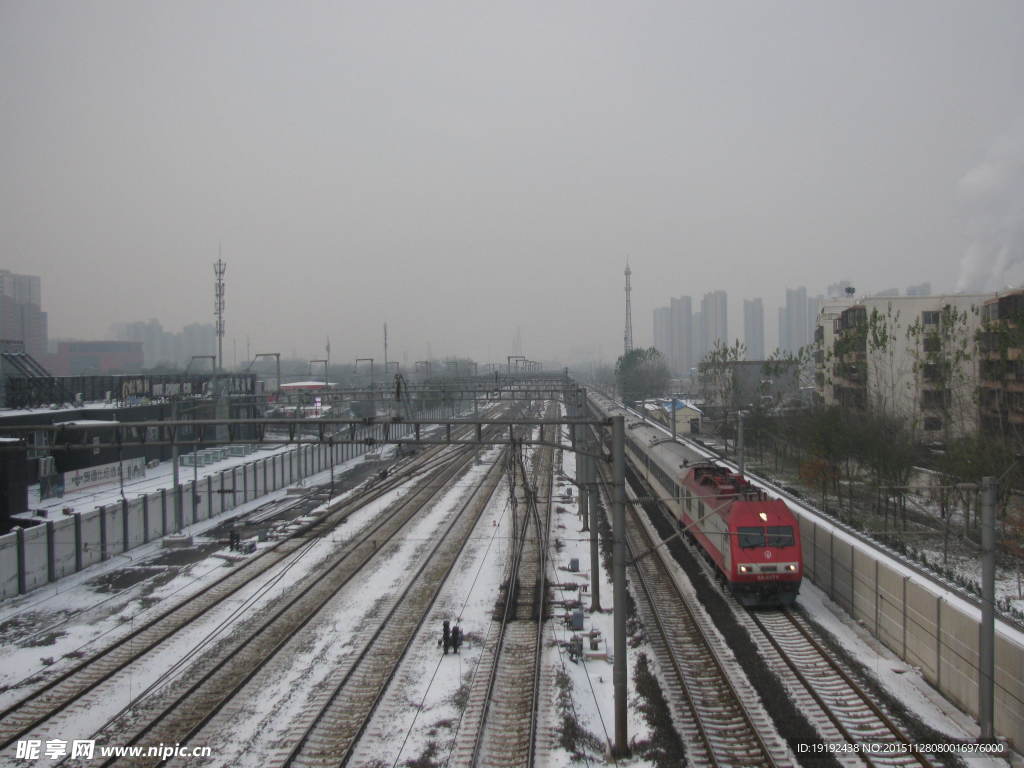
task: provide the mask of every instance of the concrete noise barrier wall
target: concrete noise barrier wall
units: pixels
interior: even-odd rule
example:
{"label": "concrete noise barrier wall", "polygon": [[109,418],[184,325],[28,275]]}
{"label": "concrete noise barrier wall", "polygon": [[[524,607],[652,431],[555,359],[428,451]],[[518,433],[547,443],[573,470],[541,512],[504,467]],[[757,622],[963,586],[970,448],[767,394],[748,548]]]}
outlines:
{"label": "concrete noise barrier wall", "polygon": [[[124,500],[0,536],[0,598],[21,594],[176,531],[175,514],[175,491],[173,487],[128,500]],[[329,468],[331,459],[336,463],[364,454],[367,447],[360,445],[302,445],[282,453],[248,462],[200,479],[193,494],[192,480],[179,486],[183,521],[185,526],[217,515]]]}
{"label": "concrete noise barrier wall", "polygon": [[[980,611],[880,552],[857,540],[853,535],[795,510],[799,513],[806,576],[895,654],[920,670],[926,680],[962,709],[977,718],[979,714],[978,666],[979,662]],[[995,657],[995,730],[1019,750],[1024,746],[1024,647],[1019,633],[997,623]]]}

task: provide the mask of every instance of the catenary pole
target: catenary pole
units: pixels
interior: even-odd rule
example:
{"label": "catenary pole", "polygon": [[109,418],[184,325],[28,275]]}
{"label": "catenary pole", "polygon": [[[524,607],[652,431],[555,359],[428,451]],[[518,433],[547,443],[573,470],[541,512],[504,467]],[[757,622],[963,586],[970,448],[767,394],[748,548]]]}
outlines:
{"label": "catenary pole", "polygon": [[614,653],[613,676],[615,723],[615,742],[614,753],[618,756],[628,755],[627,700],[626,625],[625,542],[625,506],[624,417],[619,415],[612,418],[613,510],[613,589],[614,611]]}
{"label": "catenary pole", "polygon": [[740,475],[744,474],[745,465],[744,446],[744,414],[742,410],[737,412],[738,429],[737,438],[737,466]]}
{"label": "catenary pole", "polygon": [[[172,440],[171,450],[172,470],[174,518],[175,531],[180,531],[183,526],[183,517],[181,491],[179,472],[179,452],[177,444],[177,426],[171,430]],[[171,402],[171,420],[175,423],[178,419],[178,400],[175,396]]]}
{"label": "catenary pole", "polygon": [[992,743],[995,739],[994,726],[994,610],[995,588],[995,510],[997,494],[997,480],[993,477],[987,476],[982,479],[982,618],[979,630],[979,707],[980,741]]}

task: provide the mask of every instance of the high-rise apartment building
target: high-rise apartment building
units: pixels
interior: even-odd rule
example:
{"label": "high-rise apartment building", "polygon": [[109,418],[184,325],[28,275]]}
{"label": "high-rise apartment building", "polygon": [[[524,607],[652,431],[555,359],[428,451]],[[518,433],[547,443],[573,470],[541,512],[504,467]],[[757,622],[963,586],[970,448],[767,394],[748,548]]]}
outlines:
{"label": "high-rise apartment building", "polygon": [[704,358],[708,351],[706,344],[706,338],[704,332],[704,320],[702,312],[692,312],[691,329],[691,342],[692,358],[694,365],[698,365]]}
{"label": "high-rise apartment building", "polygon": [[679,375],[686,375],[696,363],[693,359],[692,344],[692,307],[691,296],[681,296],[670,300],[670,318],[672,338],[673,359],[673,368]]}
{"label": "high-rise apartment building", "polygon": [[671,314],[670,307],[659,307],[654,310],[653,316],[654,346],[671,368],[675,367],[672,364],[672,345]]}
{"label": "high-rise apartment building", "polygon": [[47,353],[47,314],[41,310],[41,279],[37,276],[15,274],[7,270],[0,270],[0,340],[23,342],[26,352],[38,360]]}
{"label": "high-rise apartment building", "polygon": [[779,309],[779,350],[784,353],[796,354],[803,347],[808,345],[813,335],[812,324],[817,314],[816,305],[812,313],[812,305],[808,300],[805,286],[794,289],[786,289],[786,306]]}
{"label": "high-rise apartment building", "polygon": [[746,347],[746,360],[763,360],[765,356],[764,327],[764,312],[763,303],[761,297],[749,300],[744,300],[744,343]]}
{"label": "high-rise apartment building", "polygon": [[685,375],[694,363],[692,360],[691,299],[688,295],[670,299],[670,306],[654,309],[654,346],[661,353],[670,369],[677,375]]}
{"label": "high-rise apartment building", "polygon": [[194,355],[207,355],[214,354],[216,350],[216,337],[214,325],[196,323],[188,325],[179,333],[171,333],[164,331],[159,321],[155,319],[147,321],[138,321],[127,323],[115,323],[110,330],[115,339],[142,342],[145,367],[152,367],[159,364],[186,365]]}
{"label": "high-rise apartment building", "polygon": [[716,341],[724,345],[729,345],[727,302],[727,296],[725,290],[715,290],[704,295],[701,305],[701,311],[703,322],[703,333],[705,354],[714,348]]}

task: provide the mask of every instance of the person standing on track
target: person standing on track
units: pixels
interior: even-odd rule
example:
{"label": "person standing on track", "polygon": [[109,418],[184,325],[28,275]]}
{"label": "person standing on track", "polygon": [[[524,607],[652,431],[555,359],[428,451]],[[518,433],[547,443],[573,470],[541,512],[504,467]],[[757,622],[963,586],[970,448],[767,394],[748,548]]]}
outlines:
{"label": "person standing on track", "polygon": [[452,641],[450,623],[447,619],[443,621],[442,639],[439,644],[443,645],[444,654],[447,655]]}

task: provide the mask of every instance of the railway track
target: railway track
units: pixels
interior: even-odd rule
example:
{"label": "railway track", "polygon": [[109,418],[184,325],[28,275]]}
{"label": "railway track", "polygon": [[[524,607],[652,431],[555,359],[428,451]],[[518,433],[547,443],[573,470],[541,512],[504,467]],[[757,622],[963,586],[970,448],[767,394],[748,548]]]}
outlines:
{"label": "railway track", "polygon": [[[707,560],[698,546],[684,537],[683,542],[731,610],[738,623],[746,629],[755,647],[794,703],[817,732],[823,744],[840,748],[826,755],[843,766],[934,766],[942,757],[916,751],[915,742],[858,679],[819,639],[817,630],[797,611],[791,609],[772,611],[753,611],[741,606],[720,583],[717,570]],[[780,495],[798,503],[802,502],[780,491]]]}
{"label": "railway track", "polygon": [[[141,701],[106,726],[96,737],[98,741],[118,744],[186,743],[204,728],[275,656],[291,639],[304,629],[373,558],[414,519],[422,508],[440,495],[471,461],[471,450],[456,451],[461,460],[447,463],[437,477],[395,503],[318,572],[296,585],[286,602],[255,618],[197,659],[165,692]],[[133,765],[158,764],[158,759],[135,761]]]}
{"label": "railway track", "polygon": [[774,653],[765,654],[774,673],[782,679],[803,710],[816,715],[812,720],[825,742],[864,746],[871,745],[872,752],[840,753],[834,756],[845,765],[893,766],[932,765],[926,755],[913,751],[912,742],[892,718],[875,702],[873,698],[815,637],[806,619],[789,609],[775,612],[745,612],[749,623],[748,630],[763,638]]}
{"label": "railway track", "polygon": [[489,625],[449,765],[455,768],[533,766],[539,702],[544,611],[546,591],[546,559],[553,479],[554,450],[543,447],[537,454],[532,480],[528,480],[520,454],[513,470],[517,478],[514,514],[518,533],[507,569],[501,617]]}
{"label": "railway track", "polygon": [[[69,668],[0,713],[0,748],[6,748],[67,710],[80,700],[171,638],[182,629],[203,617],[248,584],[276,568],[287,569],[307,551],[309,547],[357,511],[414,478],[436,469],[439,464],[450,460],[434,453],[420,457],[420,461],[395,473],[388,480],[335,503],[318,519],[302,525],[293,535],[276,543],[231,571],[223,577],[150,619],[136,629]],[[324,502],[322,488],[316,488],[296,502],[294,509],[308,507],[310,511]]]}
{"label": "railway track", "polygon": [[[696,766],[788,766],[797,764],[788,747],[776,731],[773,722],[731,651],[693,595],[679,586],[663,559],[666,550],[629,503],[626,516],[626,545],[638,615],[647,631],[647,639],[659,665],[667,673],[662,681],[675,726],[686,745],[688,764]],[[606,466],[601,468],[601,480],[609,499],[611,486]]]}
{"label": "railway track", "polygon": [[284,750],[278,763],[288,766],[320,766],[345,764],[406,651],[426,618],[436,598],[500,481],[503,469],[499,460],[487,473],[454,516],[435,545],[431,547],[401,593],[391,595],[377,613],[377,624],[362,648],[348,658],[344,666],[333,671],[334,685],[313,695],[302,715],[292,725],[302,734],[295,744]]}
{"label": "railway track", "polygon": [[[720,596],[727,602],[740,625],[745,628],[773,672],[818,732],[824,744],[859,745],[863,751],[846,750],[829,753],[839,764],[846,766],[932,766],[926,755],[914,751],[911,742],[900,727],[820,642],[806,620],[792,610],[756,611],[742,607],[725,589],[718,589]],[[717,573],[708,563],[696,546],[684,538],[684,543],[713,584],[718,584]]]}

